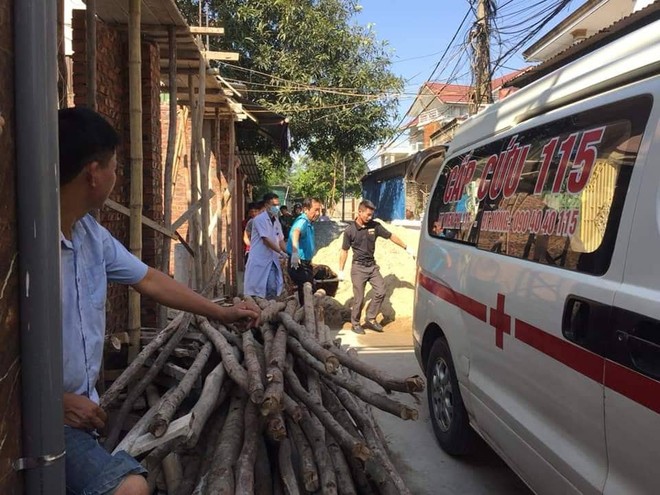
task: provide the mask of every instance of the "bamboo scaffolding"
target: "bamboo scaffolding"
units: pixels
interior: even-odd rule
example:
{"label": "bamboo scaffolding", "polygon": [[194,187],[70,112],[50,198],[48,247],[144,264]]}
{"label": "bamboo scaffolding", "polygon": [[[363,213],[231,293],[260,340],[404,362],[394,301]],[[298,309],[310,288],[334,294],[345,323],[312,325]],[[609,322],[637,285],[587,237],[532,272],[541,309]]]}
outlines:
{"label": "bamboo scaffolding", "polygon": [[[128,34],[129,50],[129,97],[131,178],[130,187],[130,250],[137,258],[142,259],[142,221],[143,195],[143,148],[142,125],[141,34],[140,26],[141,22],[141,0],[129,0],[129,30]],[[141,321],[140,294],[129,286],[128,291],[128,329],[129,337],[128,360],[132,361],[137,355],[140,349],[140,333]]]}
{"label": "bamboo scaffolding", "polygon": [[[163,210],[164,215],[163,220],[165,228],[170,229],[172,222],[173,171],[177,144],[177,97],[177,49],[176,34],[174,26],[168,26],[168,55],[169,71],[168,75],[170,96],[169,107],[169,122],[167,148],[164,170],[163,197],[164,201]],[[162,242],[162,250],[161,271],[167,274],[170,272],[171,239],[163,235]],[[162,327],[167,319],[167,308],[161,305],[159,309],[159,323]]]}

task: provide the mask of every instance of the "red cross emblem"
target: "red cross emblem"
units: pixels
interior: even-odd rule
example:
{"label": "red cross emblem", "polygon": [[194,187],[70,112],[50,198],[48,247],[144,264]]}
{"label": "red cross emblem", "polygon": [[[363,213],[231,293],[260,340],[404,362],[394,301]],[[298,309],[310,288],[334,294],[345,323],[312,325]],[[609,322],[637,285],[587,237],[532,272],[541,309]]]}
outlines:
{"label": "red cross emblem", "polygon": [[503,333],[511,334],[511,317],[504,312],[505,298],[504,294],[497,294],[497,308],[490,308],[490,325],[494,327],[496,332],[496,346],[503,350]]}

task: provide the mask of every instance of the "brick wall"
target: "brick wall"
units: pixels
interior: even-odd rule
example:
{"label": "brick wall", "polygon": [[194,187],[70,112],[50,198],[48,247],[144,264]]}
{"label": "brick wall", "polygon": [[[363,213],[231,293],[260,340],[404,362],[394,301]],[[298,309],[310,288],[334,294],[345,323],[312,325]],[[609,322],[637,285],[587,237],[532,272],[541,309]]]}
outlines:
{"label": "brick wall", "polygon": [[[210,218],[214,228],[208,237],[217,256],[225,250],[231,251],[229,231],[231,207],[237,200],[229,193],[228,164],[234,160],[233,145],[233,121],[228,117],[223,117],[216,120],[206,120],[204,136],[211,150],[209,165],[209,183],[207,187],[216,193],[210,202]],[[190,205],[191,192],[190,183],[190,155],[191,121],[188,114],[185,123],[185,134],[179,138],[183,141],[180,155],[175,159],[172,210],[172,221],[174,221],[187,211]],[[162,104],[160,111],[162,124],[161,135],[162,143],[161,154],[163,162],[163,170],[166,157],[169,117],[169,104]],[[176,231],[186,240],[190,241],[188,234],[188,221]],[[170,273],[174,274],[174,247],[177,243],[173,241],[170,262]],[[178,130],[183,124],[181,106],[178,113],[179,119],[177,125]],[[236,262],[231,255],[229,266],[233,266]],[[225,278],[231,282],[229,267]]]}
{"label": "brick wall", "polygon": [[[107,118],[121,136],[121,142],[117,151],[117,181],[110,198],[127,207],[130,203],[130,144],[128,73],[128,42],[126,33],[99,21],[97,25],[97,99],[98,111]],[[160,78],[158,47],[150,43],[142,43],[143,154],[143,204],[143,214],[158,222],[162,222],[162,201],[159,86]],[[73,29],[73,85],[75,105],[86,106],[85,11],[74,10],[72,23]],[[128,290],[126,286],[111,284],[108,291],[107,312],[107,332],[126,331]],[[129,245],[129,218],[106,207],[101,213],[100,222],[118,239],[127,246]],[[161,237],[146,226],[143,230],[143,260],[151,266],[159,266],[160,245],[155,240]],[[145,299],[142,303],[142,326],[156,326],[156,310],[154,302]]]}
{"label": "brick wall", "polygon": [[423,138],[424,148],[431,146],[431,135],[437,131],[441,127],[439,122],[435,121],[430,123],[423,128]]}
{"label": "brick wall", "polygon": [[[220,217],[218,221],[219,225],[218,235],[220,244],[228,251],[229,255],[227,267],[224,274],[229,287],[236,287],[237,254],[242,247],[242,242],[239,238],[241,234],[241,219],[236,217],[238,209],[234,206],[244,201],[242,194],[243,192],[237,179],[237,170],[240,163],[235,153],[235,132],[233,120],[228,118],[224,118],[218,121],[217,146],[219,161],[219,166],[217,172],[221,188],[228,193],[221,197],[218,205]],[[231,183],[233,186],[232,190],[228,190]]]}
{"label": "brick wall", "polygon": [[14,77],[13,10],[13,1],[0,1],[0,46],[0,114],[4,120],[4,127],[0,122],[0,206],[0,279],[3,283],[0,293],[0,374],[3,378],[0,382],[0,396],[3,402],[3,413],[0,427],[0,492],[4,495],[18,495],[23,493],[22,478],[11,466],[11,461],[21,456],[21,426],[20,345],[18,319],[18,275],[16,210],[14,124],[14,96],[13,81]]}

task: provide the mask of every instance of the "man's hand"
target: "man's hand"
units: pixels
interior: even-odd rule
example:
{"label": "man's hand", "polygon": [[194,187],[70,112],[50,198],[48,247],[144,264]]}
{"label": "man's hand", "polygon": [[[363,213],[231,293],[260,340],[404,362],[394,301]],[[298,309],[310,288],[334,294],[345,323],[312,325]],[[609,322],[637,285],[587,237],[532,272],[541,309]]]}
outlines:
{"label": "man's hand", "polygon": [[408,254],[414,259],[416,258],[416,255],[414,250],[411,246],[407,246],[405,249]]}
{"label": "man's hand", "polygon": [[75,428],[87,430],[99,430],[103,428],[107,419],[107,415],[103,409],[87,397],[81,395],[70,393],[63,393],[64,419],[64,424]]}
{"label": "man's hand", "polygon": [[260,318],[261,310],[256,304],[245,301],[230,307],[226,307],[226,312],[222,320],[225,323],[232,323],[236,322],[245,324],[249,328],[258,326]]}
{"label": "man's hand", "polygon": [[291,256],[291,267],[295,269],[298,269],[300,265],[300,258],[298,252],[293,252]]}
{"label": "man's hand", "polygon": [[337,277],[339,281],[344,281],[345,279],[345,275],[343,270],[339,270],[337,273]]}
{"label": "man's hand", "polygon": [[286,251],[279,251],[278,253],[281,258],[287,260],[288,260],[288,253],[287,255]]}

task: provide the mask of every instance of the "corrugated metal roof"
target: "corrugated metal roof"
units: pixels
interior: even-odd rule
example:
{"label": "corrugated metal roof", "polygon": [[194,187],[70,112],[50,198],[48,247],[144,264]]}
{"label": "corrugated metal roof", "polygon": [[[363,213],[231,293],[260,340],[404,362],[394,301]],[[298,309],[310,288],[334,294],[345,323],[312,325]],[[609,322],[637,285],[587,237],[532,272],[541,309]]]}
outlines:
{"label": "corrugated metal roof", "polygon": [[261,171],[260,171],[256,161],[256,157],[254,153],[243,151],[239,151],[238,156],[240,163],[239,170],[242,174],[246,176],[248,183],[253,184],[258,184],[261,180]]}

